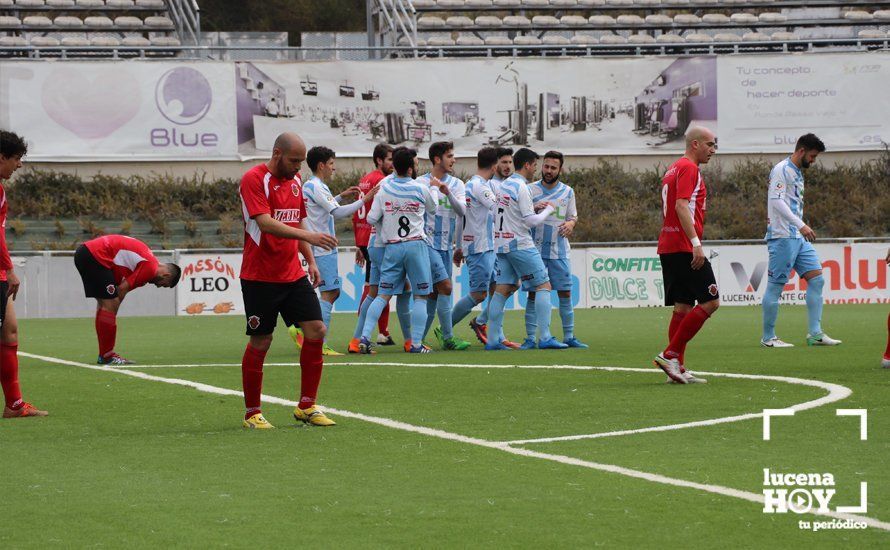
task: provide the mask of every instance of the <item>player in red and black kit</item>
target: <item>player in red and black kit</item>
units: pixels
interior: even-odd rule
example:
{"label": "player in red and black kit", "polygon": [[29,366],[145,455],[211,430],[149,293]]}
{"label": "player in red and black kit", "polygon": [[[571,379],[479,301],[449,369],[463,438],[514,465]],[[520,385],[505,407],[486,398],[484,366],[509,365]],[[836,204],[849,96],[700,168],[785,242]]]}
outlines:
{"label": "player in red and black kit", "polygon": [[669,345],[655,359],[655,364],[663,370],[673,382],[684,384],[706,381],[696,377],[684,367],[684,353],[687,344],[719,306],[719,293],[712,267],[705,255],[701,244],[706,206],[707,191],[699,166],[708,162],[717,149],[716,138],[710,130],[702,127],[692,127],[686,134],[686,153],[668,169],[664,177],[661,191],[663,203],[663,224],[658,243],[658,251],[661,261],[665,294],[665,304],[674,308],[669,327]]}
{"label": "player in red and black kit", "polygon": [[97,363],[109,365],[129,365],[134,363],[118,355],[114,350],[117,330],[116,317],[124,297],[130,292],[148,283],[161,287],[173,288],[178,282],[182,273],[180,267],[173,263],[160,264],[147,245],[138,239],[121,235],[107,235],[82,243],[75,252],[74,263],[81,276],[86,297],[97,299],[95,326],[99,349]]}
{"label": "player in red and black kit", "polygon": [[[287,325],[298,325],[305,336],[300,354],[301,378],[300,401],[293,414],[297,420],[316,426],[330,426],[335,424],[315,404],[323,366],[322,348],[326,330],[322,318],[320,305],[313,286],[320,282],[320,275],[310,245],[332,250],[338,245],[335,236],[305,230],[303,224],[306,213],[299,170],[307,155],[306,145],[297,134],[285,133],[277,136],[270,161],[250,169],[241,179],[240,190],[245,226],[243,261],[240,275],[249,340],[242,361],[242,380],[246,410],[243,424],[245,428],[269,429],[273,427],[261,413],[261,400],[264,358],[272,342],[279,313]],[[307,262],[308,278],[301,264],[300,253]]]}
{"label": "player in red and black kit", "polygon": [[18,377],[18,326],[13,303],[16,297],[20,283],[13,266],[6,242],[5,233],[8,210],[7,196],[1,182],[10,179],[14,172],[22,167],[22,158],[27,152],[27,145],[21,137],[11,132],[0,130],[0,382],[5,400],[2,418],[10,418],[48,416],[48,412],[40,410],[23,400]]}
{"label": "player in red and black kit", "polygon": [[[371,269],[368,247],[371,230],[371,226],[367,223],[366,218],[370,206],[365,206],[353,215],[353,226],[356,246],[357,248],[355,261],[357,265],[365,267],[365,282],[359,303],[359,311],[361,308],[361,304],[368,295]],[[382,143],[374,147],[373,158],[376,169],[363,176],[359,183],[360,198],[369,193],[380,181],[393,172],[392,155],[393,149],[389,145]],[[394,342],[388,331],[388,325],[390,310],[388,303],[384,309],[378,321],[378,337],[377,344],[382,345],[394,345]],[[357,348],[351,352],[357,353]]]}

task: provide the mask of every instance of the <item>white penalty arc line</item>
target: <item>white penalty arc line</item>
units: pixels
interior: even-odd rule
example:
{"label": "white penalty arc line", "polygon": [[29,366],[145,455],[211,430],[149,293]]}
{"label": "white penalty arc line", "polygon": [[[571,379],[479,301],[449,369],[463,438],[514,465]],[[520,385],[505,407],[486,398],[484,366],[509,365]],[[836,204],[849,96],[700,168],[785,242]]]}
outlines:
{"label": "white penalty arc line", "polygon": [[[325,408],[329,412],[346,418],[350,418],[390,428],[442,439],[498,450],[514,455],[551,461],[566,465],[575,466],[622,475],[651,482],[678,487],[690,488],[714,494],[736,498],[759,504],[764,504],[764,495],[712,484],[704,484],[636,470],[619,466],[594,462],[567,456],[540,452],[511,446],[505,442],[491,441],[462,435],[385,418],[372,416],[334,408]],[[209,394],[243,397],[243,392],[187,380],[155,376],[142,372],[125,369],[109,369],[105,367],[23,352],[18,352],[21,356],[52,363],[129,376],[139,379],[189,387]],[[808,514],[863,523],[874,528],[890,531],[890,523],[866,516],[828,511],[824,512],[810,510]],[[264,394],[261,398],[267,403],[293,407],[297,406],[298,402]],[[618,367],[601,367],[608,370],[633,371],[644,370]],[[752,375],[733,375],[733,377],[756,376]],[[786,377],[770,377],[770,379],[782,379]]]}
{"label": "white penalty arc line", "polygon": [[[365,362],[326,362],[326,366],[334,365],[349,366],[399,366],[415,368],[455,368],[478,369],[540,369],[627,372],[650,374],[663,374],[660,369],[600,366],[566,365],[516,365],[510,364],[492,365],[431,363]],[[629,435],[643,433],[668,431],[743,421],[764,417],[760,412],[725,417],[643,428],[585,434],[505,441],[501,442],[507,445],[518,445],[582,440]],[[829,393],[820,398],[788,407],[796,412],[814,408],[845,399],[853,392],[849,388],[836,384],[814,380],[790,377],[697,371],[700,375],[753,380],[763,380],[815,387],[825,390]],[[184,365],[154,365],[136,366],[132,368],[171,368],[184,367],[193,368],[202,366],[227,367],[241,366],[235,363],[216,363],[201,365],[196,364]],[[272,366],[298,366],[293,363],[268,363]]]}

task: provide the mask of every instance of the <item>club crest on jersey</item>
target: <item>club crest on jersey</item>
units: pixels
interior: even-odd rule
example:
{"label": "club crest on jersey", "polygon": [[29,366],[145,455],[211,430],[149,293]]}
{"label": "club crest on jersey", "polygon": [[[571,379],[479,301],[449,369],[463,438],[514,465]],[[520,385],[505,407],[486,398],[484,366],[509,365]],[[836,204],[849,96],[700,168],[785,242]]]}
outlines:
{"label": "club crest on jersey", "polygon": [[259,316],[253,315],[248,318],[248,325],[250,329],[255,330],[260,327],[260,318]]}
{"label": "club crest on jersey", "polygon": [[106,286],[106,291],[108,295],[114,295],[116,290],[116,288],[114,284],[110,284]]}
{"label": "club crest on jersey", "polygon": [[275,209],[274,214],[274,219],[283,223],[299,223],[301,220],[301,211],[298,207],[297,209]]}
{"label": "club crest on jersey", "polygon": [[712,284],[708,286],[708,291],[710,295],[716,297],[718,294],[718,288],[716,284]]}
{"label": "club crest on jersey", "polygon": [[295,182],[291,186],[292,192],[295,197],[299,197],[300,195],[300,188],[299,184]]}

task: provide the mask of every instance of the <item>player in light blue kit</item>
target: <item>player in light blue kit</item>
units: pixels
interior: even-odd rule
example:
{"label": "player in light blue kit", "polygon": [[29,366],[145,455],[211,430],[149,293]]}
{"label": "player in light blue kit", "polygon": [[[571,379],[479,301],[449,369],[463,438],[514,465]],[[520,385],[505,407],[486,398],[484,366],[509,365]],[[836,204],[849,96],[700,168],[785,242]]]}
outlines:
{"label": "player in light blue kit", "polygon": [[775,327],[778,314],[779,298],[793,268],[807,282],[806,299],[809,331],[806,338],[808,345],[832,346],[841,344],[840,340],[832,339],[823,332],[821,325],[824,279],[822,274],[821,263],[811,242],[816,238],[814,231],[803,222],[804,182],[802,170],[807,169],[825,149],[823,142],[811,132],[800,137],[791,156],[778,163],[770,172],[768,198],[768,224],[766,238],[769,255],[768,284],[762,301],[763,315],[763,331],[761,346],[772,348],[794,347],[776,336]]}
{"label": "player in light blue kit", "polygon": [[[416,153],[413,149],[401,149],[394,150],[393,161],[396,177],[382,181],[367,217],[369,223],[379,228],[377,237],[385,243],[378,294],[369,307],[359,345],[361,353],[371,353],[370,335],[382,311],[393,295],[401,294],[408,279],[414,296],[411,319],[411,353],[429,353],[429,348],[422,346],[422,332],[426,326],[427,308],[426,302],[432,289],[432,284],[428,248],[425,239],[425,216],[427,211],[434,211],[437,205],[428,185],[422,184],[408,176],[413,169],[416,174]],[[433,178],[433,184],[445,185]]]}
{"label": "player in light blue kit", "polygon": [[[533,205],[527,182],[534,177],[537,167],[538,154],[526,148],[521,148],[514,155],[514,165],[517,171],[498,186],[494,225],[494,243],[497,254],[496,267],[496,289],[491,301],[490,321],[491,325],[490,336],[502,334],[503,328],[504,309],[506,301],[521,285],[523,290],[536,292],[536,313],[539,335],[537,344],[540,349],[566,349],[568,345],[556,340],[550,333],[551,311],[551,284],[539,251],[535,247],[530,230],[545,221],[555,209],[548,201]],[[510,349],[498,340],[489,339],[486,350],[503,350]],[[535,209],[541,210],[535,215]]]}
{"label": "player in light blue kit", "polygon": [[437,313],[441,324],[434,332],[443,350],[466,350],[471,344],[453,335],[452,326],[452,255],[458,226],[462,225],[466,207],[464,182],[451,174],[455,163],[453,142],[434,142],[429,149],[429,157],[433,166],[431,172],[416,179],[419,184],[429,186],[433,197],[437,203],[437,208],[426,213],[425,229],[434,288],[431,300],[427,303],[428,313],[427,321],[423,334],[425,338]]}
{"label": "player in light blue kit", "polygon": [[460,299],[454,307],[452,314],[452,324],[455,326],[469,314],[474,307],[485,300],[491,284],[495,260],[493,233],[494,217],[494,210],[497,200],[491,181],[497,162],[497,149],[490,147],[484,147],[477,152],[477,173],[466,182],[466,211],[463,224],[459,224],[457,230],[459,245],[454,253],[454,263],[457,267],[465,260],[469,274],[469,293]]}
{"label": "player in light blue kit", "polygon": [[[554,205],[555,211],[539,226],[532,228],[532,237],[547,269],[551,285],[558,293],[560,316],[563,328],[563,342],[572,348],[589,348],[574,336],[574,313],[571,293],[573,288],[570,257],[571,250],[568,238],[572,233],[578,217],[574,190],[559,180],[564,160],[563,154],[556,151],[549,151],[544,155],[542,163],[542,180],[529,185],[529,190],[533,202],[547,201]],[[520,349],[534,349],[536,344],[534,339],[537,327],[535,308],[535,292],[529,292],[525,317],[527,336]]]}
{"label": "player in light blue kit", "polygon": [[[303,185],[302,190],[307,210],[305,224],[311,231],[335,236],[335,220],[351,216],[365,204],[365,200],[359,199],[347,205],[339,204],[347,196],[358,196],[359,187],[351,187],[334,198],[327,184],[335,172],[335,151],[323,146],[317,146],[310,149],[307,154],[307,164],[313,174]],[[337,249],[328,250],[318,247],[312,247],[321,278],[317,283],[321,296],[320,302],[322,313],[322,319],[330,335],[331,315],[335,302],[340,295],[341,281],[338,271],[338,256]],[[302,333],[298,327],[292,326],[288,331],[299,349],[302,343]],[[323,355],[343,355],[331,348],[325,343],[323,347]]]}

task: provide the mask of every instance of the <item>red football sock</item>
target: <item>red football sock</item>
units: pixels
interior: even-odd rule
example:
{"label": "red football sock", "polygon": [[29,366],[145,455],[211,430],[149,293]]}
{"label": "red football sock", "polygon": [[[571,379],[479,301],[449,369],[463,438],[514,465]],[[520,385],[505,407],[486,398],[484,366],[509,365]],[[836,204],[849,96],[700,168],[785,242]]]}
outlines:
{"label": "red football sock", "polygon": [[697,333],[709,317],[709,315],[701,306],[696,306],[683,320],[680,324],[666,349],[664,351],[664,356],[671,359],[679,359],[685,352],[686,345]]}
{"label": "red football sock", "polygon": [[887,347],[884,356],[888,358],[890,358],[890,315],[888,315],[888,319],[887,323],[888,327],[888,338]]}
{"label": "red football sock", "polygon": [[315,405],[323,367],[323,359],[322,352],[323,340],[305,338],[300,356],[301,376],[301,393],[299,405],[299,409],[307,409]]}
{"label": "red football sock", "polygon": [[263,374],[263,365],[266,352],[258,350],[248,343],[245,350],[242,360],[242,382],[245,404],[248,414],[245,419],[260,411]]}
{"label": "red football sock", "polygon": [[390,307],[389,302],[387,302],[378,320],[378,329],[379,333],[385,335],[389,336],[388,325],[390,314]]}
{"label": "red football sock", "polygon": [[99,351],[99,356],[104,357],[114,350],[116,337],[116,315],[110,311],[99,309],[96,314],[95,321],[95,327],[98,339]]}
{"label": "red football sock", "polygon": [[[682,321],[686,317],[687,313],[674,310],[670,321],[669,328],[669,341],[672,340]],[[680,365],[684,365],[684,354],[681,354],[679,358]]]}
{"label": "red football sock", "polygon": [[5,399],[6,406],[14,409],[20,407],[22,402],[22,397],[18,377],[18,373],[17,344],[4,344],[0,343],[0,383]]}

